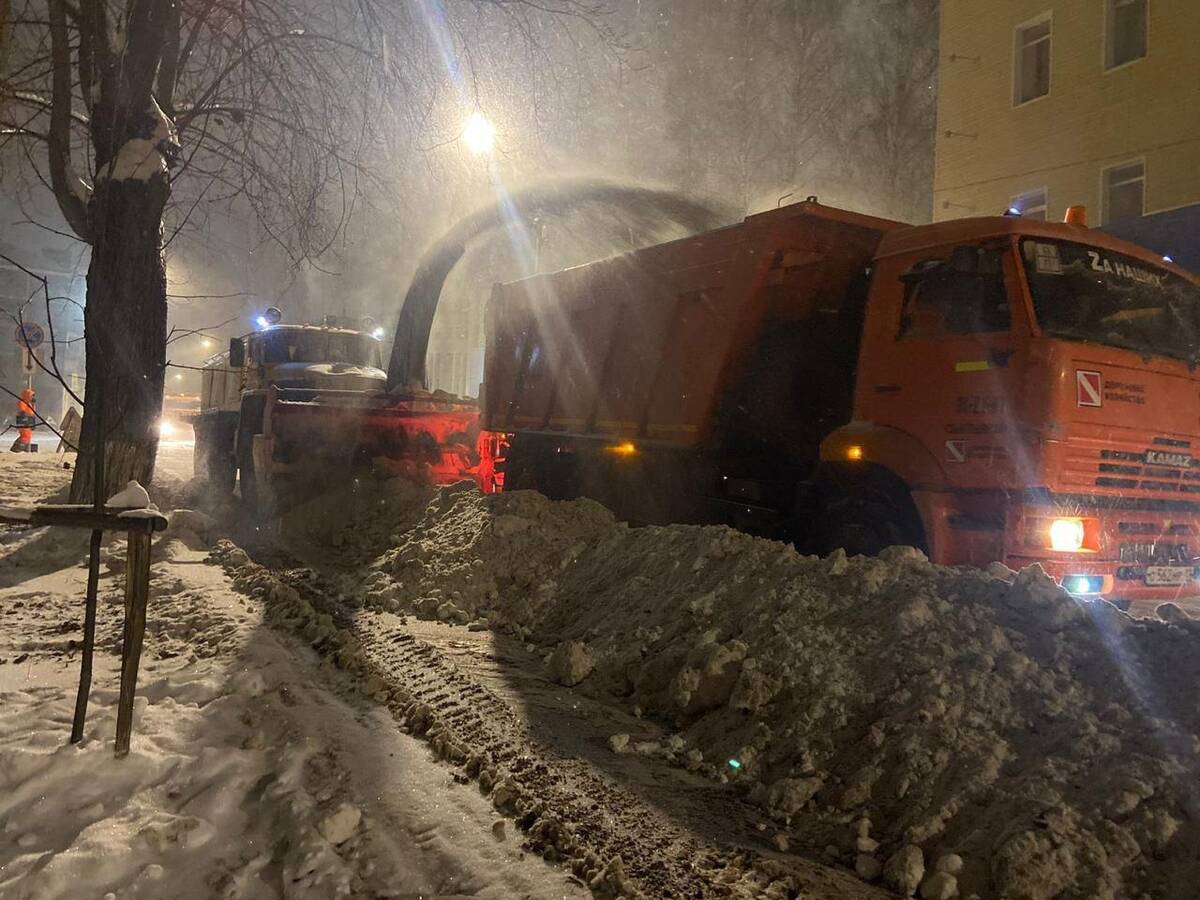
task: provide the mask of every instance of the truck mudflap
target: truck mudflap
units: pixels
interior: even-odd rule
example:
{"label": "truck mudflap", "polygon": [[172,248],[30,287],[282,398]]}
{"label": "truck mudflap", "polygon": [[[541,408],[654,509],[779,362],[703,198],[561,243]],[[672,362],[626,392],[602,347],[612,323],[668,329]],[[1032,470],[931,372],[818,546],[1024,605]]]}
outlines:
{"label": "truck mudflap", "polygon": [[472,401],[433,395],[273,387],[268,391],[261,434],[254,436],[255,468],[272,476],[286,474],[316,465],[350,467],[367,464],[442,484],[475,478],[479,463],[477,445],[479,430],[477,405]]}

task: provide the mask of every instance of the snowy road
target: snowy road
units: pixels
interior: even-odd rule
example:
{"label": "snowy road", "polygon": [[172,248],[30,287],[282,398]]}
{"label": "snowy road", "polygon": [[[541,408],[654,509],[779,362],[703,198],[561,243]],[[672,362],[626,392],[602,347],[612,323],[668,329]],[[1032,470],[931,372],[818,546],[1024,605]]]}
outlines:
{"label": "snowy road", "polygon": [[[247,898],[365,896],[568,897],[587,893],[564,872],[522,852],[511,833],[498,839],[491,828],[498,817],[486,797],[456,782],[451,771],[433,760],[426,744],[401,732],[386,710],[358,696],[350,679],[321,665],[313,650],[263,623],[261,606],[232,589],[222,570],[208,563],[204,535],[175,527],[157,546],[132,754],[121,762],[111,758],[123,553],[119,541],[106,548],[101,590],[98,661],[87,734],[80,747],[66,745],[78,668],[76,646],[85,572],[83,535],[9,529],[0,540],[0,898],[213,897]],[[10,500],[52,494],[70,474],[45,456],[1,459],[0,494]]]}

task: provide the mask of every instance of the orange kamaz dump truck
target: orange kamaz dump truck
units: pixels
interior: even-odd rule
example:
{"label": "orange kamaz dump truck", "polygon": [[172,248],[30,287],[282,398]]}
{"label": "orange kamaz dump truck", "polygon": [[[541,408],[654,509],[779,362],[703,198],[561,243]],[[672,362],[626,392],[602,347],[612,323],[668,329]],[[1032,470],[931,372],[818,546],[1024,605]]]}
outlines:
{"label": "orange kamaz dump truck", "polygon": [[875,552],[890,544],[912,544],[942,564],[1039,563],[1075,594],[1150,601],[1200,592],[1200,290],[1191,275],[1160,256],[1078,224],[1053,224],[1007,215],[911,226],[823,206],[814,199],[747,218],[743,223],[579,267],[496,287],[489,306],[482,427],[508,437],[504,489],[534,487],[553,497],[591,496],[633,522],[725,522],[818,551]]}

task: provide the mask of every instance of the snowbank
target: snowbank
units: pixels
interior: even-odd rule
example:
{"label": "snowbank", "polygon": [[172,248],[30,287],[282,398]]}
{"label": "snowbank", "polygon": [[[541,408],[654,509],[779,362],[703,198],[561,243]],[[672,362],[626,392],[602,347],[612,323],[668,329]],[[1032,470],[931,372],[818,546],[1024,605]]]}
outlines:
{"label": "snowbank", "polygon": [[715,777],[740,782],[801,845],[821,846],[865,877],[927,897],[1074,897],[1191,896],[1198,830],[1200,622],[1134,620],[1110,605],[1073,600],[1036,568],[1015,574],[934,567],[918,551],[895,547],[881,559],[802,557],[793,548],[719,527],[626,528],[590,500],[556,504],[528,491],[487,497],[464,484],[438,491],[418,525],[378,561],[360,590],[368,605],[453,622],[486,621],[544,648],[555,678],[659,718],[678,733],[666,746],[636,747]]}
{"label": "snowbank", "polygon": [[[68,745],[76,687],[87,531],[16,527],[0,535],[0,899],[33,900],[88,898],[294,898],[300,900],[369,896],[561,897],[582,895],[557,872],[492,836],[493,808],[486,798],[456,789],[420,741],[400,733],[387,710],[351,695],[355,685],[326,670],[308,648],[268,627],[262,604],[236,593],[220,569],[205,558],[221,524],[197,510],[175,509],[154,548],[145,645],[136,699],[131,754],[118,761],[113,755],[125,560],[124,539],[115,534],[102,550],[95,677],[84,741]],[[45,466],[0,466],[0,486],[24,498],[61,487],[70,472]]]}

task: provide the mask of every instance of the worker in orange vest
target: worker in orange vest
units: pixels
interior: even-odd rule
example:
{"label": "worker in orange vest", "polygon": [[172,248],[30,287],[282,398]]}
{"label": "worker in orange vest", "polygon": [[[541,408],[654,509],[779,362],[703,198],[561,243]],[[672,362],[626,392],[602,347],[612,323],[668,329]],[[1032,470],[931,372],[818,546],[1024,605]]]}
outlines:
{"label": "worker in orange vest", "polygon": [[36,416],[36,408],[35,393],[32,388],[26,388],[21,392],[17,407],[16,424],[18,428],[18,436],[10,449],[13,452],[29,452],[32,444],[33,428],[37,421]]}

